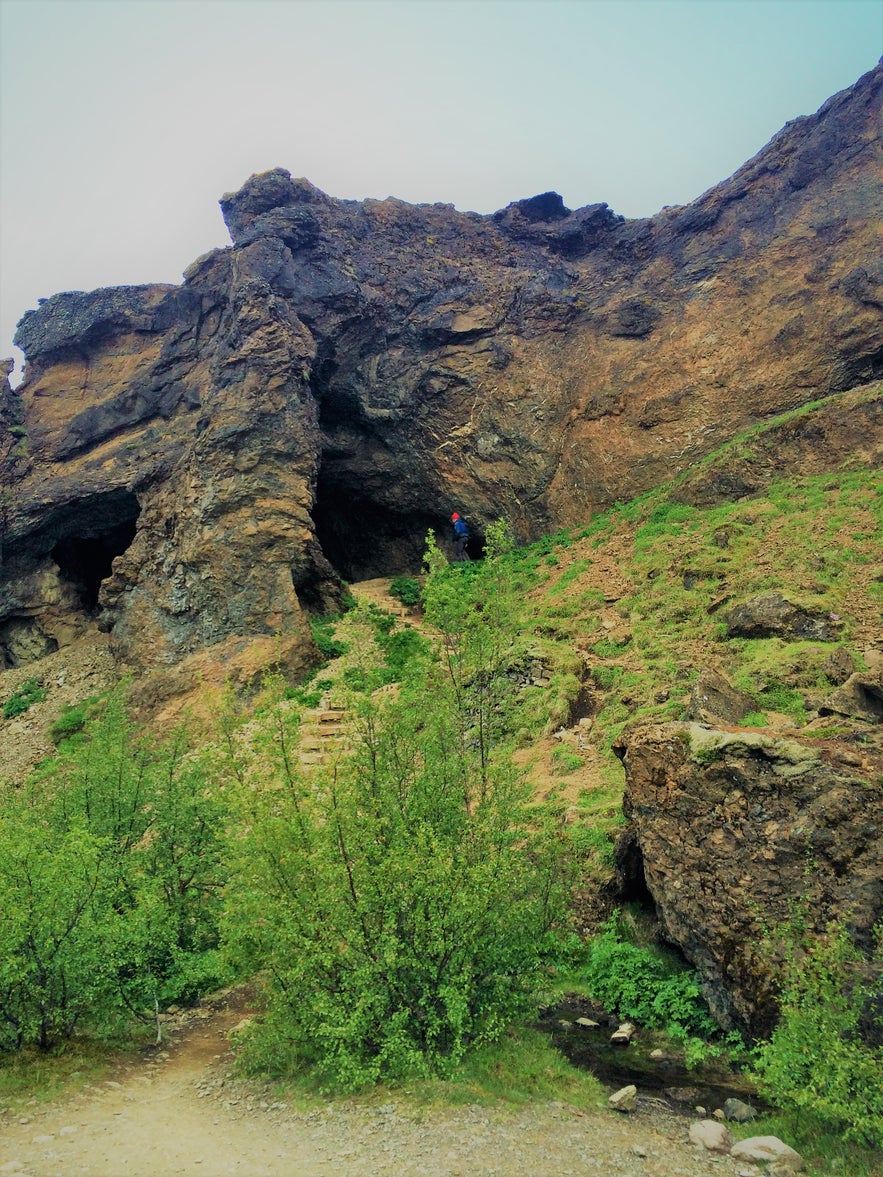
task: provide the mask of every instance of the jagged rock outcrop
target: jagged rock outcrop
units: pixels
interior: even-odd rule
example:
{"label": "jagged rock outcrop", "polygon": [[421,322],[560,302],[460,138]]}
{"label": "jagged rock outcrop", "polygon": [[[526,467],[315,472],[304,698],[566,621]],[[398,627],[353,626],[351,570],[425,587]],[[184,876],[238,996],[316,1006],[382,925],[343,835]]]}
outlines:
{"label": "jagged rock outcrop", "polygon": [[835,641],[843,627],[840,619],[831,615],[807,610],[793,603],[776,591],[762,594],[729,609],[724,616],[729,637],[764,638],[774,636],[787,640]]}
{"label": "jagged rock outcrop", "polygon": [[[825,104],[816,115],[789,124],[755,159],[692,204],[629,223],[601,203],[571,212],[554,192],[516,202],[490,217],[392,200],[338,201],[280,169],[255,177],[220,202],[234,245],[195,261],[182,284],[57,294],[22,319],[17,339],[28,357],[24,384],[0,397],[0,415],[15,444],[4,445],[0,643],[7,665],[69,640],[98,617],[120,661],[141,669],[168,667],[213,648],[221,660],[236,658],[243,638],[281,634],[274,657],[297,667],[311,658],[305,611],[333,607],[343,578],[414,570],[428,527],[442,527],[454,507],[466,512],[479,536],[485,522],[504,513],[524,540],[579,520],[680,470],[752,421],[867,380],[883,371],[882,271],[878,256],[880,67]],[[862,428],[868,460],[876,444]]]}
{"label": "jagged rock outcrop", "polygon": [[754,731],[716,730],[688,722],[633,728],[618,749],[626,770],[624,810],[629,821],[616,850],[623,893],[652,896],[665,938],[678,945],[702,975],[710,1005],[723,1024],[736,1025],[760,1036],[768,1033],[776,1019],[776,959],[762,951],[762,941],[799,911],[811,930],[822,931],[832,921],[845,929],[865,952],[872,950],[874,925],[883,917],[883,751],[877,728],[861,742],[785,739]]}

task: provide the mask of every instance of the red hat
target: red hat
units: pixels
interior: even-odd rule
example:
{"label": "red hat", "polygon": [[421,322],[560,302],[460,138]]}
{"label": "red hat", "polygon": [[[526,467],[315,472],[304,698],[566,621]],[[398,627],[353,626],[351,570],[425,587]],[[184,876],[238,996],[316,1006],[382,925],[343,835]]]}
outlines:
{"label": "red hat", "polygon": [[459,514],[455,512],[451,516],[451,520],[452,522],[457,520],[460,518]]}

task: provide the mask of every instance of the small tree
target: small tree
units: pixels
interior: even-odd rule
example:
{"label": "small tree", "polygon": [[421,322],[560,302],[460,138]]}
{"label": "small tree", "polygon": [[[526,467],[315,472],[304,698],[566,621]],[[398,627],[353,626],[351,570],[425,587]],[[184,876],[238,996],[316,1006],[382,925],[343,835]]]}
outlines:
{"label": "small tree", "polygon": [[528,787],[495,745],[494,703],[502,698],[496,670],[512,636],[489,631],[504,624],[493,564],[455,582],[430,545],[427,598],[433,617],[443,619],[442,654],[382,704],[362,698],[353,728],[354,750],[323,776],[308,779],[296,768],[297,715],[277,708],[274,731],[263,733],[249,757],[235,765],[241,785],[242,825],[234,846],[237,862],[226,915],[231,949],[241,960],[268,972],[267,1018],[253,1046],[264,1058],[287,1050],[318,1069],[332,1087],[350,1090],[384,1077],[447,1072],[469,1048],[497,1037],[508,1024],[533,1006],[540,972],[564,901],[564,871],[559,839],[532,804]]}
{"label": "small tree", "polygon": [[[807,934],[800,916],[780,932],[784,946],[780,1000],[781,1017],[769,1040],[759,1047],[757,1057],[760,1090],[780,1106],[799,1113],[807,1120],[841,1132],[845,1140],[883,1148],[883,1048],[863,1042],[860,1031],[862,1012],[869,999],[879,1000],[879,984],[883,971],[883,939],[878,937],[876,960],[869,966],[841,928],[830,927],[824,935],[815,938]],[[876,990],[867,979],[868,973],[876,975]]]}
{"label": "small tree", "polygon": [[11,1049],[30,1043],[45,1050],[72,1033],[76,1026],[106,1001],[113,985],[105,940],[117,918],[107,900],[100,842],[81,827],[62,832],[28,820],[24,812],[6,810],[0,834],[0,1049]]}
{"label": "small tree", "polygon": [[220,828],[226,817],[223,803],[207,782],[205,768],[180,730],[170,741],[150,746],[137,739],[120,696],[112,696],[81,741],[68,743],[57,758],[22,787],[0,798],[0,1046],[35,1044],[45,1049],[83,1025],[102,1030],[127,1012],[144,1016],[158,1004],[192,997],[220,977],[216,949],[221,888],[224,881]]}

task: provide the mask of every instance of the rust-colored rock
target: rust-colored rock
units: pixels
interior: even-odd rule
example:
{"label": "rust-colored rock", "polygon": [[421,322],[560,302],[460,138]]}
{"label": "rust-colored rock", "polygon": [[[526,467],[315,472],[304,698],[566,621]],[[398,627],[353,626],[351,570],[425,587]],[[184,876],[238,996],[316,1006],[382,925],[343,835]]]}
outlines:
{"label": "rust-colored rock", "polygon": [[[25,382],[0,396],[3,562],[0,578],[0,646],[5,664],[18,664],[35,649],[67,644],[98,619],[119,661],[141,669],[168,669],[242,637],[284,635],[282,657],[297,669],[312,657],[305,612],[330,609],[339,598],[340,580],[415,570],[428,528],[444,529],[452,508],[466,513],[477,537],[488,520],[505,514],[523,540],[580,521],[669,477],[756,419],[856,386],[883,371],[880,262],[879,112],[882,69],[876,68],[813,115],[790,124],[736,174],[689,205],[628,223],[601,203],[571,212],[554,192],[516,202],[492,216],[456,212],[451,206],[336,200],[280,169],[254,177],[220,202],[234,243],[194,262],[181,284],[57,294],[22,319],[17,338],[27,357]],[[871,459],[880,418],[863,402],[860,427],[829,434]],[[692,486],[695,496],[750,493],[757,472],[747,470],[727,486]],[[843,452],[820,446],[834,466]],[[794,446],[810,444],[797,428]]]}
{"label": "rust-colored rock", "polygon": [[873,926],[883,915],[883,752],[879,740],[864,745],[862,757],[837,755],[844,746],[836,741],[779,739],[760,732],[710,729],[695,724],[675,723],[634,728],[619,749],[626,771],[625,812],[630,822],[621,843],[620,865],[625,889],[647,885],[666,938],[678,945],[701,974],[711,1007],[724,1024],[735,1024],[756,1034],[767,1034],[775,1020],[775,963],[760,951],[765,932],[792,917],[795,897],[801,898],[810,927],[819,931],[835,920],[865,951],[871,948]]}
{"label": "rust-colored rock", "polygon": [[750,712],[756,708],[756,702],[751,695],[734,687],[720,671],[710,666],[701,670],[698,677],[691,690],[690,697],[684,718],[704,723],[738,723]]}

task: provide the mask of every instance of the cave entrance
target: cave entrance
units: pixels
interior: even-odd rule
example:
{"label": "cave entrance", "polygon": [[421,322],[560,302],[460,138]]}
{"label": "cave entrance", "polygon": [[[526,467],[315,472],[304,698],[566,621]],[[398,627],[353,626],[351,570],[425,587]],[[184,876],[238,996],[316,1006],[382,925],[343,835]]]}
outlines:
{"label": "cave entrance", "polygon": [[134,539],[140,507],[134,495],[128,492],[113,492],[102,496],[93,496],[68,509],[62,535],[51,550],[51,555],[59,570],[60,577],[74,588],[81,607],[86,614],[94,615],[98,610],[101,583],[111,575],[113,559],[125,552]]}
{"label": "cave entrance", "polygon": [[376,578],[403,575],[417,575],[421,572],[427,532],[430,528],[439,530],[441,523],[437,515],[426,511],[405,514],[360,496],[350,488],[325,480],[320,477],[313,517],[317,539],[325,556],[341,577],[351,583]]}

